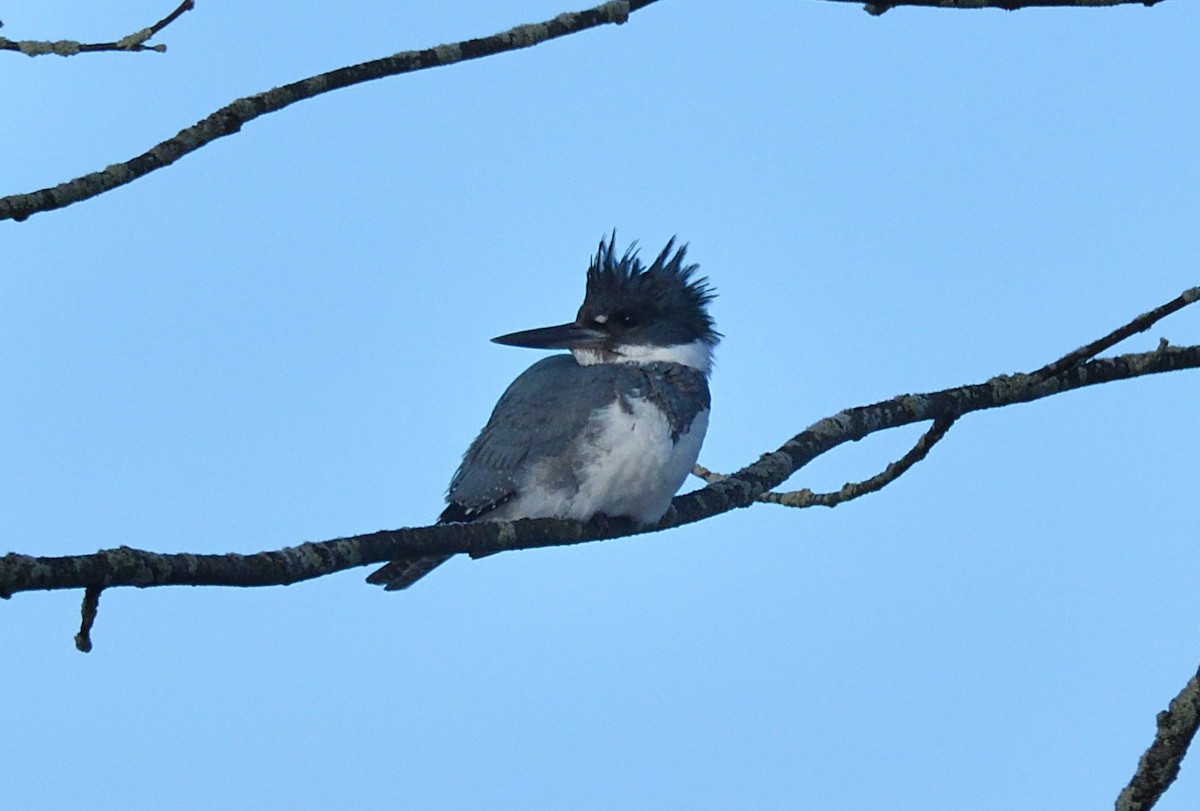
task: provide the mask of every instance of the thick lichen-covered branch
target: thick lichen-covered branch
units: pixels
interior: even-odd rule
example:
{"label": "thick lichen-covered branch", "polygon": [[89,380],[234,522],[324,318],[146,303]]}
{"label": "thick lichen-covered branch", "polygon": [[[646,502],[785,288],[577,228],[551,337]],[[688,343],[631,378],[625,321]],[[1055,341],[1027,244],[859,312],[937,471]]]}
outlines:
{"label": "thick lichen-covered branch", "polygon": [[1200,725],[1200,671],[1198,671],[1171,702],[1167,710],[1158,714],[1155,739],[1140,759],[1134,776],[1117,798],[1116,811],[1149,811],[1179,774],[1181,763]]}

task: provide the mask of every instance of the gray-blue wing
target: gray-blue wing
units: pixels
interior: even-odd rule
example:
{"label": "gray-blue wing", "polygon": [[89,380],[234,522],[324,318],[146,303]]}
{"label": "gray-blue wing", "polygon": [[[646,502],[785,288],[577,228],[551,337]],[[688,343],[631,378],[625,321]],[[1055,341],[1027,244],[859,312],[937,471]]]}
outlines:
{"label": "gray-blue wing", "polygon": [[[593,412],[616,398],[616,366],[609,364],[581,366],[569,355],[553,355],[536,363],[519,376],[502,395],[485,427],[469,447],[449,486],[447,513],[461,512],[464,516],[456,520],[475,520],[514,497],[522,476],[535,464],[552,459],[561,460],[584,430]],[[561,476],[573,475],[569,464],[564,464]]]}
{"label": "gray-blue wing", "polygon": [[[514,497],[523,474],[534,464],[551,458],[558,459],[582,432],[593,411],[614,400],[618,375],[622,368],[611,364],[581,366],[569,354],[559,354],[540,360],[515,379],[498,402],[484,428],[469,447],[451,481],[447,495],[448,505],[438,521],[442,523],[485,519],[488,514]],[[446,560],[446,556],[392,561],[366,578],[370,583],[384,585],[389,591],[405,588]],[[563,460],[560,476],[574,475],[569,460]]]}

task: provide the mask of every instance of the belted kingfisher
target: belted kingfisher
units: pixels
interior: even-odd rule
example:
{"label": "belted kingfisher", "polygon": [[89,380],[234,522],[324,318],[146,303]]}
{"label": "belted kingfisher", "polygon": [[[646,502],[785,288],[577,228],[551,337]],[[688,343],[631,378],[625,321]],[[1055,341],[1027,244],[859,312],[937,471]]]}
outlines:
{"label": "belted kingfisher", "polygon": [[[601,516],[648,525],[659,521],[695,464],[707,427],[710,403],[708,384],[713,349],[721,338],[706,308],[715,295],[704,278],[692,278],[698,266],[684,264],[686,245],[673,251],[674,237],[648,268],[641,265],[634,242],[618,259],[614,233],[607,243],[602,239],[588,269],[585,299],[572,323],[503,335],[492,341],[518,347],[571,350],[539,360],[516,378],[498,401],[485,427],[471,444],[450,483],[440,523],[544,517],[586,520]],[[367,581],[394,590],[406,588],[449,558],[441,556],[392,561],[370,575]]]}

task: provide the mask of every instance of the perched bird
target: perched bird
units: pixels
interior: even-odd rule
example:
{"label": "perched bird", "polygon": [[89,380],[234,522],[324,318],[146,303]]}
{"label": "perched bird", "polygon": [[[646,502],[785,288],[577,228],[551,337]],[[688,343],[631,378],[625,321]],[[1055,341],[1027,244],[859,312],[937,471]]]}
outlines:
{"label": "perched bird", "polygon": [[[517,377],[500,398],[483,430],[471,444],[450,483],[440,523],[546,517],[588,520],[600,516],[650,525],[660,519],[695,464],[707,427],[710,403],[708,384],[713,349],[721,338],[706,308],[715,295],[704,278],[693,278],[698,265],[684,265],[686,245],[674,250],[673,238],[647,269],[639,260],[635,242],[618,258],[614,233],[607,243],[602,239],[588,269],[585,297],[574,322],[495,337],[495,343],[521,347],[571,350],[539,360]],[[368,582],[394,590],[405,588],[449,558],[441,556],[391,561],[368,577]]]}

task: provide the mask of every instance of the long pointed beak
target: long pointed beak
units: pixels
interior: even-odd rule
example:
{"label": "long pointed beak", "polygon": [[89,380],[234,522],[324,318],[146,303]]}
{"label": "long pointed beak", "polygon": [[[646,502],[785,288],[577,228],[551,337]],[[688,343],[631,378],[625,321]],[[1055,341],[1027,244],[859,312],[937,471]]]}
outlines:
{"label": "long pointed beak", "polygon": [[552,349],[561,349],[584,348],[599,345],[606,337],[605,332],[581,326],[575,323],[569,323],[560,325],[517,332],[493,338],[492,341],[499,344],[529,348]]}

